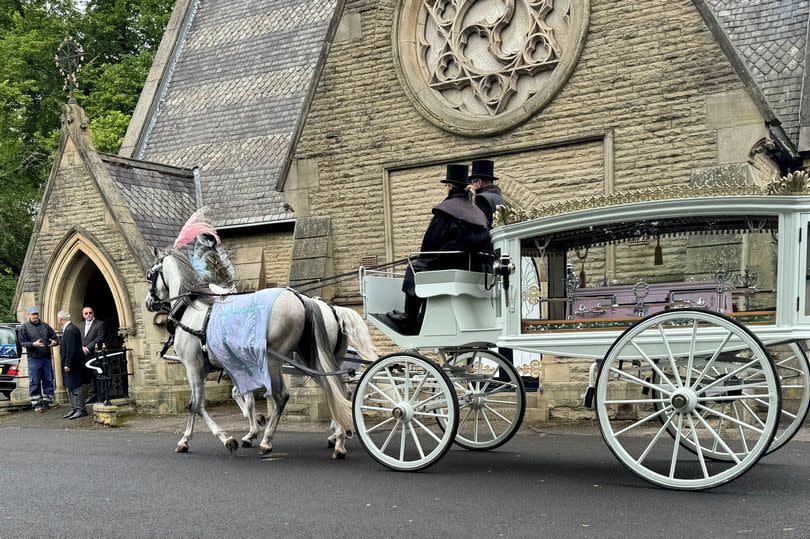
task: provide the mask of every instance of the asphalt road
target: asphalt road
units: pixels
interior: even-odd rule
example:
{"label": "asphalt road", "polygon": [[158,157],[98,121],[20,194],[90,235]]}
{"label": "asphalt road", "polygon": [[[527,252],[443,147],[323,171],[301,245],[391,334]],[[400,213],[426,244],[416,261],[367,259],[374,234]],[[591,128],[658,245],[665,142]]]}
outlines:
{"label": "asphalt road", "polygon": [[677,492],[653,487],[632,475],[617,462],[594,430],[523,431],[501,449],[481,454],[454,448],[432,468],[418,473],[396,473],[377,465],[354,439],[349,442],[350,455],[346,461],[330,461],[324,433],[280,432],[274,441],[273,459],[260,460],[257,449],[241,449],[231,456],[209,432],[197,432],[188,454],[173,454],[177,433],[112,430],[68,430],[12,427],[0,427],[1,482],[0,537],[138,538],[143,537],[360,537],[364,538],[509,537],[803,537],[809,536],[808,489],[810,478],[810,444],[795,441],[759,462],[749,473],[729,484],[704,492]]}

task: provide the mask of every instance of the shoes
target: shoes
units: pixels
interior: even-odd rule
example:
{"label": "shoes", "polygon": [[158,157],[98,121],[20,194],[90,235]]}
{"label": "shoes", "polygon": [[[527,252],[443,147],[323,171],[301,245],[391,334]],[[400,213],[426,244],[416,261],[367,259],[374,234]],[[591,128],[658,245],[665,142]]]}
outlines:
{"label": "shoes", "polygon": [[42,406],[38,406],[34,408],[34,412],[41,414],[45,412],[45,410]]}
{"label": "shoes", "polygon": [[78,410],[74,409],[71,409],[68,413],[63,416],[64,419],[68,419]]}
{"label": "shoes", "polygon": [[67,419],[72,420],[88,416],[88,415],[87,411],[83,411],[77,410],[76,412],[67,418]]}
{"label": "shoes", "polygon": [[55,408],[59,406],[59,403],[49,402],[45,402],[44,405],[45,408],[49,410],[50,409]]}

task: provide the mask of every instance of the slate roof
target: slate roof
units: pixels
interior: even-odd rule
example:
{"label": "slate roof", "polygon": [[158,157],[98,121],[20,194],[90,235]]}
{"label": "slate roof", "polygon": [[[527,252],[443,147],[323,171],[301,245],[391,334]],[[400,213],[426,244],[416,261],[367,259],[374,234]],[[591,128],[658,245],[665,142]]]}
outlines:
{"label": "slate roof", "polygon": [[786,134],[793,143],[798,145],[802,82],[805,70],[809,4],[808,0],[706,0],[721,28],[728,37],[751,75],[764,94],[765,98],[781,123]]}
{"label": "slate roof", "polygon": [[197,208],[195,183],[193,171],[149,162],[128,159],[105,154],[99,154],[111,178],[115,182],[147,244],[161,249],[171,245],[185,222]]}
{"label": "slate roof", "polygon": [[289,165],[300,119],[303,115],[338,0],[192,0],[190,31],[181,35],[176,60],[166,77],[167,83],[162,91],[156,114],[141,143],[142,150],[135,157],[182,167],[200,167],[202,203],[212,208],[211,215],[219,226],[257,224],[294,218],[274,186]]}

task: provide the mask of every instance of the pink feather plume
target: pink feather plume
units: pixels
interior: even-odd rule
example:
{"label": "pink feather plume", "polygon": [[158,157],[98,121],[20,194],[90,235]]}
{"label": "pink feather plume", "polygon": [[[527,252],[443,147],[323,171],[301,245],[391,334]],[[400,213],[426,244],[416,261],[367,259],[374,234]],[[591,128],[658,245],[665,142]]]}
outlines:
{"label": "pink feather plume", "polygon": [[193,213],[184,225],[174,243],[174,248],[179,248],[195,240],[197,236],[204,233],[213,236],[216,240],[218,244],[220,240],[215,228],[207,220],[205,214],[207,208],[203,207]]}

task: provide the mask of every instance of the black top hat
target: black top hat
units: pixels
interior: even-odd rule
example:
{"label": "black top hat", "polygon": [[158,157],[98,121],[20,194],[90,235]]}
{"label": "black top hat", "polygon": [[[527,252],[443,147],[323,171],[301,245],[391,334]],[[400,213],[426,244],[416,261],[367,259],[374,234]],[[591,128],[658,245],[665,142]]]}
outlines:
{"label": "black top hat", "polygon": [[446,178],[440,182],[445,183],[449,183],[463,186],[467,186],[469,184],[468,171],[468,165],[464,164],[448,164],[447,169]]}
{"label": "black top hat", "polygon": [[472,171],[470,174],[470,180],[477,179],[495,180],[499,179],[494,174],[494,162],[491,160],[472,160]]}

